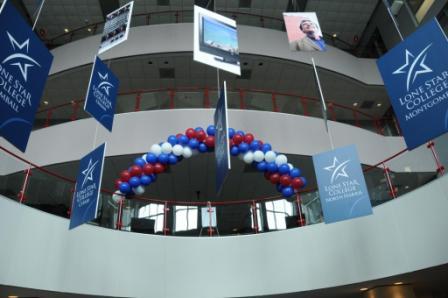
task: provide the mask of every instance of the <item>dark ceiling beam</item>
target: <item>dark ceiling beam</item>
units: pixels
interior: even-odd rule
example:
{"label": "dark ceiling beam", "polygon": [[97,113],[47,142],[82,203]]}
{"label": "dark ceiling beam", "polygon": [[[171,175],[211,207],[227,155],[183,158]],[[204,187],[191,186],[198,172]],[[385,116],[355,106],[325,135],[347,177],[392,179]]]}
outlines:
{"label": "dark ceiling beam", "polygon": [[196,5],[209,10],[214,10],[214,0],[195,0],[194,3]]}
{"label": "dark ceiling beam", "polygon": [[305,11],[308,0],[289,0],[285,11],[288,12],[301,12]]}
{"label": "dark ceiling beam", "polygon": [[[9,0],[23,17],[28,24],[32,27],[34,22],[33,21],[31,17],[31,15],[28,11],[24,3],[23,4],[23,0]],[[30,13],[35,13],[33,12],[32,12]],[[39,4],[40,6],[40,1]],[[37,11],[36,12],[37,14]]]}
{"label": "dark ceiling beam", "polygon": [[104,19],[106,19],[106,16],[111,12],[119,8],[120,6],[119,0],[99,0],[99,2],[103,16]]}

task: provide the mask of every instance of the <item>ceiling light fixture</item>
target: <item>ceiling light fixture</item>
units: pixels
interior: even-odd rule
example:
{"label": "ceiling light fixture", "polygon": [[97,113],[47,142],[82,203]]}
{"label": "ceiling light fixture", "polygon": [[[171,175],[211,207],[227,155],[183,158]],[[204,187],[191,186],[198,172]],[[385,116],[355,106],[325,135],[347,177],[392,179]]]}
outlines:
{"label": "ceiling light fixture", "polygon": [[48,105],[50,103],[48,101],[44,100],[43,103],[44,105]]}
{"label": "ceiling light fixture", "polygon": [[69,32],[69,29],[68,28],[64,28],[64,32],[67,33]]}
{"label": "ceiling light fixture", "polygon": [[87,31],[90,32],[93,30],[89,27],[88,29],[87,27]]}
{"label": "ceiling light fixture", "polygon": [[382,106],[382,103],[376,103],[378,104],[375,106],[380,107]]}
{"label": "ceiling light fixture", "polygon": [[332,37],[335,38],[337,38],[338,34],[337,36],[337,33],[333,33]]}
{"label": "ceiling light fixture", "polygon": [[[401,285],[404,283],[402,282],[395,282],[394,285]],[[408,186],[407,186],[408,188],[410,187]],[[406,187],[405,186],[405,188],[406,188]]]}
{"label": "ceiling light fixture", "polygon": [[13,295],[9,295],[8,298],[19,298],[19,296]]}
{"label": "ceiling light fixture", "polygon": [[359,291],[365,291],[369,289],[365,287],[364,287],[359,289],[361,290]]}
{"label": "ceiling light fixture", "polygon": [[353,106],[357,107],[355,106],[358,106],[358,104],[359,103],[355,102],[354,101]]}

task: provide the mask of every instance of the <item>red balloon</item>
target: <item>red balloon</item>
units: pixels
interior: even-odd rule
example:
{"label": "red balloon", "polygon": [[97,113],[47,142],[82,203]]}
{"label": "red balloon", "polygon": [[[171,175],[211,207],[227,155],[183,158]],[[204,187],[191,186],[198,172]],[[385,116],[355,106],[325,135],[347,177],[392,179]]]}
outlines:
{"label": "red balloon", "polygon": [[248,144],[250,144],[253,140],[254,142],[254,138],[253,134],[249,133],[248,133],[246,134],[245,134],[244,138],[244,142]]}
{"label": "red balloon", "polygon": [[164,165],[160,163],[156,163],[155,165],[154,163],[153,169],[154,167],[154,172],[157,174],[159,174],[165,171],[165,169]]}
{"label": "red balloon", "polygon": [[116,179],[114,183],[115,189],[119,190],[117,189],[119,189],[119,185],[123,182],[119,179]]}
{"label": "red balloon", "polygon": [[281,176],[279,181],[281,185],[286,186],[290,185],[291,183],[291,177],[288,175],[283,175]]}
{"label": "red balloon", "polygon": [[196,138],[196,134],[197,135],[195,130],[192,128],[188,128],[186,131],[185,135],[186,133],[186,135],[189,139]]}
{"label": "red balloon", "polygon": [[130,170],[131,177],[132,176],[140,176],[142,173],[142,168],[136,165],[133,165]]}
{"label": "red balloon", "polygon": [[233,139],[230,139],[229,142],[229,147],[230,149],[233,145],[234,147],[234,144]]}
{"label": "red balloon", "polygon": [[264,144],[260,139],[259,141],[260,147]]}
{"label": "red balloon", "polygon": [[274,184],[278,183],[280,179],[280,175],[277,173],[272,173],[270,177],[270,181],[273,185]]}
{"label": "red balloon", "polygon": [[120,180],[123,182],[127,182],[131,177],[131,173],[130,175],[129,171],[125,170],[123,171],[122,171],[120,175]]}
{"label": "red balloon", "polygon": [[215,146],[215,140],[214,136],[207,136],[205,140],[205,145],[206,143],[207,147],[212,148]]}
{"label": "red balloon", "polygon": [[233,141],[235,145],[239,145],[243,140],[243,137],[239,134],[235,134],[233,137]]}
{"label": "red balloon", "polygon": [[265,172],[264,175],[264,176],[266,180],[270,180],[271,174],[273,174],[269,172]]}
{"label": "red balloon", "polygon": [[207,135],[206,134],[203,130],[199,130],[201,131],[196,132],[196,138],[199,139],[197,140],[201,142],[205,140]]}
{"label": "red balloon", "polygon": [[293,188],[297,190],[298,189],[302,188],[304,185],[303,181],[298,177],[297,177],[293,179],[292,178],[291,186],[292,184]]}
{"label": "red balloon", "polygon": [[183,134],[180,133],[176,134],[176,138],[179,139],[182,135]]}
{"label": "red balloon", "polygon": [[145,164],[143,167],[143,172],[147,175],[149,175],[153,173],[154,171],[154,167],[152,165],[148,163],[149,164]]}

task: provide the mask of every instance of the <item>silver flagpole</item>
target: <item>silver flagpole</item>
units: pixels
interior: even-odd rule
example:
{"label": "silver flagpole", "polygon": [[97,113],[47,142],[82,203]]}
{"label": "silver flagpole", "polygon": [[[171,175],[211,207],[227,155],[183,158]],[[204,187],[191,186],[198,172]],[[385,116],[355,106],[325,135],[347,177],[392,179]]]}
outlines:
{"label": "silver flagpole", "polygon": [[42,1],[39,8],[37,15],[32,28],[32,31],[34,31],[36,25],[41,13],[45,0],[42,0]]}

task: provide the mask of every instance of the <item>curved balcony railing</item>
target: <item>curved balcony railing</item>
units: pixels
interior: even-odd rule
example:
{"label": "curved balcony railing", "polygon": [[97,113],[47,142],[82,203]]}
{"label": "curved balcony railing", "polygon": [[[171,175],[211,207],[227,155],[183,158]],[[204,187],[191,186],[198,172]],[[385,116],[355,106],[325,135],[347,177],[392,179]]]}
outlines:
{"label": "curved balcony railing", "polygon": [[[158,24],[175,23],[193,23],[193,9],[183,9],[181,10],[168,10],[144,13],[133,14],[131,24],[132,27]],[[277,17],[230,10],[217,10],[218,13],[236,20],[238,24],[252,26],[260,27],[278,30],[285,31],[284,22],[281,16]],[[41,32],[41,36],[48,46],[54,47],[83,38],[103,32],[104,22],[87,24],[77,28],[72,28],[69,32],[65,32],[53,37],[46,37],[44,31]],[[326,42],[334,46],[354,54],[355,52],[356,44],[351,44],[334,36],[333,33],[322,32]]]}
{"label": "curved balcony railing", "polygon": [[[131,91],[119,93],[116,106],[116,114],[161,109],[174,109],[215,108],[218,97],[216,89],[208,88],[189,87],[173,89],[167,88]],[[228,93],[228,104],[230,109],[240,109],[268,111],[322,118],[320,102],[317,98],[291,93],[254,89],[230,89]],[[393,136],[400,135],[400,130],[394,118],[378,118],[356,108],[337,103],[329,99],[327,103],[328,107],[328,119],[353,125],[382,135]],[[90,117],[83,109],[85,99],[73,99],[63,104],[41,108],[36,115],[34,129]]]}
{"label": "curved balcony railing", "polygon": [[[129,200],[113,195],[113,191],[108,189],[112,181],[103,181],[100,199],[99,216],[92,224],[108,228],[130,231],[140,231],[132,224],[142,219],[150,222],[153,228],[144,232],[154,234],[185,236],[211,235],[230,235],[266,232],[304,226],[322,222],[322,211],[317,190],[312,185],[297,193],[293,200],[289,201],[278,195],[260,198],[253,198],[241,200],[220,201],[204,200],[192,201],[179,199],[175,200],[167,200],[149,197],[139,197]],[[427,145],[428,150],[422,152],[402,150],[390,157],[371,166],[364,166],[364,174],[373,206],[388,202],[429,182],[444,174],[444,168],[437,155],[434,141]],[[25,172],[18,172],[0,177],[0,194],[24,204],[61,216],[69,218],[74,186],[76,173],[72,173],[71,178],[58,174],[56,168],[62,169],[60,165],[41,167],[0,146],[1,151],[14,161],[27,165]],[[421,158],[423,154],[431,155],[435,162],[428,166],[435,170],[424,172],[417,172],[405,167],[404,172],[391,171],[388,165],[394,162],[401,163],[405,152],[407,160]],[[200,221],[202,208],[204,207],[205,221],[212,220],[211,215],[215,211],[217,215],[217,228],[209,228]],[[112,167],[110,158],[105,158],[105,168]],[[442,142],[446,143],[446,139],[436,139],[436,143]],[[315,173],[306,173],[307,177],[311,177]],[[70,168],[77,169],[76,165]]]}

